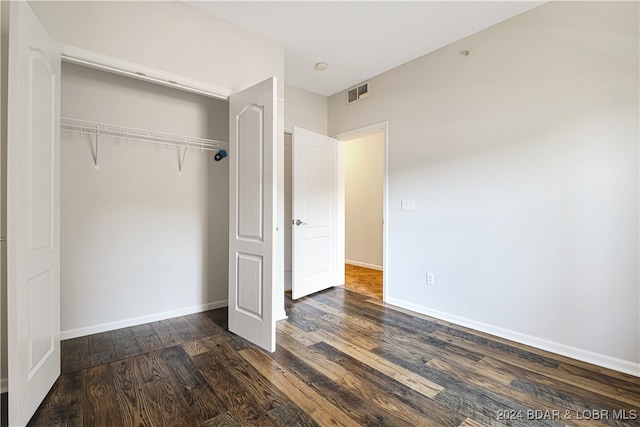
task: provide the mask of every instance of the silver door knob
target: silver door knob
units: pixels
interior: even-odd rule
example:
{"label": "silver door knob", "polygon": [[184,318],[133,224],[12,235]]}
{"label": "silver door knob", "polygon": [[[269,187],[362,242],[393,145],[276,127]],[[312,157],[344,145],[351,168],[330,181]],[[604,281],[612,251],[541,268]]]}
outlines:
{"label": "silver door knob", "polygon": [[295,220],[291,222],[297,226],[303,225],[307,225],[308,224],[298,219]]}

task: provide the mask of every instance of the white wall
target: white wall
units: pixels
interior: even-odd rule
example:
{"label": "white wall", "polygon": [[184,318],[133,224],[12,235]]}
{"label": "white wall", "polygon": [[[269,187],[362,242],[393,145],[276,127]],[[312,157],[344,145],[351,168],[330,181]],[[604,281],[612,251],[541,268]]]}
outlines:
{"label": "white wall", "polygon": [[327,107],[328,98],[324,96],[290,85],[285,85],[284,89],[285,99],[285,130],[291,133],[294,126],[301,127],[311,131],[325,135],[327,134],[327,116],[328,112]]}
{"label": "white wall", "polygon": [[[639,243],[638,2],[551,2],[369,80],[371,96],[347,107],[343,91],[329,98],[329,130],[332,134],[387,120],[389,124],[388,251],[385,282],[388,302],[582,359],[640,375]],[[400,212],[401,200],[416,199],[416,212]],[[435,273],[435,286],[425,286],[425,272]],[[473,52],[468,58],[459,54],[466,48]]]}
{"label": "white wall", "polygon": [[383,207],[384,185],[384,131],[378,131],[368,135],[346,141],[344,145],[345,171],[345,254],[346,262],[354,265],[358,265],[369,268],[382,269],[383,263]]}
{"label": "white wall", "polygon": [[[63,131],[61,159],[61,326],[63,339],[186,312],[226,305],[228,261],[228,161],[213,161],[213,153],[189,150],[185,158],[182,177],[178,173],[178,149],[132,141],[128,142],[101,137],[98,153],[99,170],[94,169],[90,137]],[[63,64],[62,95],[62,116],[191,136],[211,138],[226,141],[228,137],[228,103],[74,65]]]}
{"label": "white wall", "polygon": [[[39,1],[29,3],[45,27],[56,41],[69,45],[194,79],[203,82],[229,89],[236,92],[273,76],[283,83],[284,71],[284,50],[280,45],[181,2],[175,1],[85,1],[75,2]],[[284,94],[282,85],[279,89],[280,98]]]}

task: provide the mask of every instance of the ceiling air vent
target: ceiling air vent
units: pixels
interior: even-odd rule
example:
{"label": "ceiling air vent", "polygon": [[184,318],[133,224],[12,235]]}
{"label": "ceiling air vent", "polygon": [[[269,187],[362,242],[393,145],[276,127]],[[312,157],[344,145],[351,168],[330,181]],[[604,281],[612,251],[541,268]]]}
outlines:
{"label": "ceiling air vent", "polygon": [[347,104],[350,104],[368,96],[368,82],[361,85],[351,89],[347,93]]}

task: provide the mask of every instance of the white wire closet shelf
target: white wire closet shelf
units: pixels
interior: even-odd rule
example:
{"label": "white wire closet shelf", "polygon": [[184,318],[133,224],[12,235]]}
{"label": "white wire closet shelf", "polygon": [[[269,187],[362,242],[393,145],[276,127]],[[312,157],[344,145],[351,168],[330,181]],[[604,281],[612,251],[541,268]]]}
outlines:
{"label": "white wire closet shelf", "polygon": [[175,146],[188,149],[198,149],[204,151],[219,151],[221,147],[228,145],[228,142],[202,138],[178,135],[115,125],[63,117],[60,122],[61,130],[67,131],[78,132],[82,134],[91,135],[99,137],[105,136],[151,143]]}

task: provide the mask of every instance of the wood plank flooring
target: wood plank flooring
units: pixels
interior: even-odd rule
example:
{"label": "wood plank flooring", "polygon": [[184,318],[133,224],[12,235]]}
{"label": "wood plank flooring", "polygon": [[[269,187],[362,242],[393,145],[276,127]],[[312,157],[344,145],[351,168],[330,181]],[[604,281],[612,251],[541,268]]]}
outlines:
{"label": "wood plank flooring", "polygon": [[345,264],[345,283],[344,287],[349,290],[360,293],[382,300],[383,298],[383,272],[381,271],[353,265],[349,264]]}
{"label": "wood plank flooring", "polygon": [[287,298],[288,319],[278,323],[278,350],[270,355],[227,331],[226,308],[64,341],[62,374],[28,426],[468,426],[640,426],[640,379],[517,344],[430,318],[390,308],[381,301],[337,287],[294,302]]}

